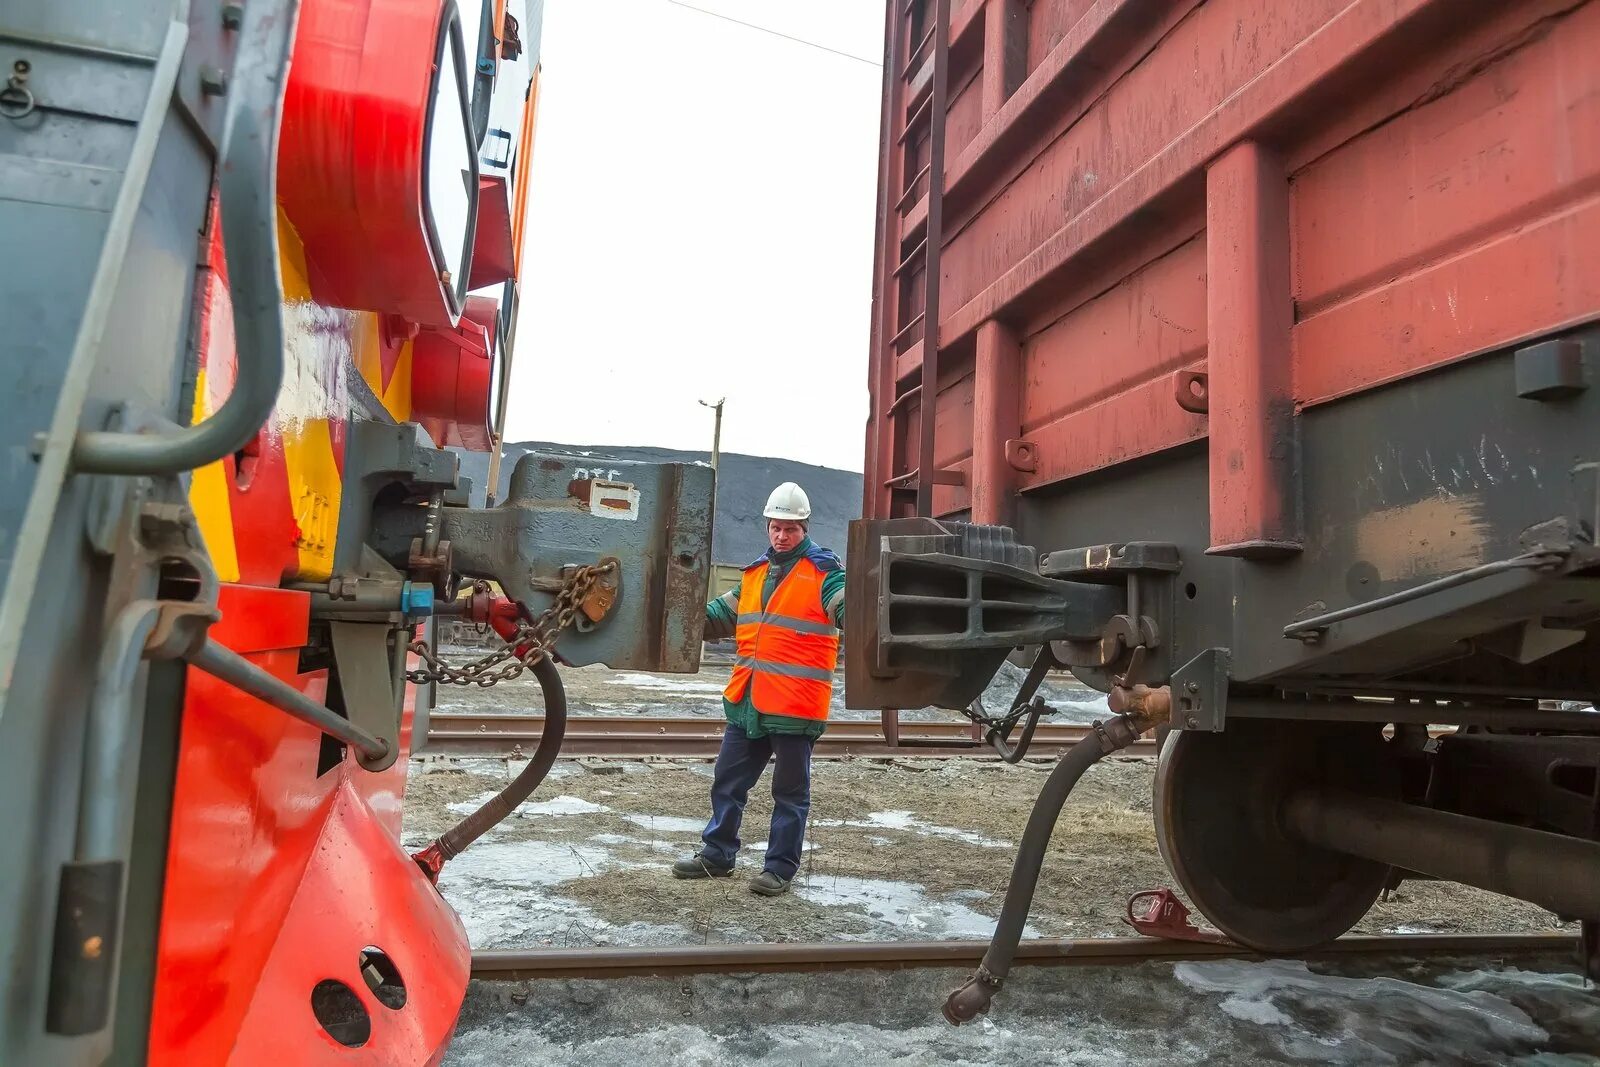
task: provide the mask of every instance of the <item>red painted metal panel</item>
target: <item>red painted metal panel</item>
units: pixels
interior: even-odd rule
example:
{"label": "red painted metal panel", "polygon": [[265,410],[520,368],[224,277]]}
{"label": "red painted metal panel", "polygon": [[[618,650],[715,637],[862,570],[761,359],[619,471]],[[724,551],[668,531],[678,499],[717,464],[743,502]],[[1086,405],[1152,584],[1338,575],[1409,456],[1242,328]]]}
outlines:
{"label": "red painted metal panel", "polygon": [[1039,427],[1191,363],[1206,353],[1206,254],[1203,240],[1195,239],[1159,259],[1030,336],[1023,346],[1024,388],[1021,417],[1024,433],[1031,434]]}
{"label": "red painted metal panel", "polygon": [[1093,0],[1034,0],[1028,13],[1027,70],[1031,72],[1040,66],[1046,58],[1068,35],[1092,8],[1104,6],[1103,0],[1098,4]]}
{"label": "red painted metal panel", "polygon": [[982,94],[982,117],[985,124],[995,117],[1010,96],[1022,82],[1027,72],[1028,28],[1028,12],[1023,0],[989,0],[985,7],[984,49],[981,68]]}
{"label": "red painted metal panel", "polygon": [[502,176],[488,175],[479,178],[478,206],[469,287],[476,290],[501,283],[516,276],[516,252],[513,239],[511,192],[507,180]]}
{"label": "red painted metal panel", "polygon": [[974,522],[1010,526],[1013,517],[1016,474],[1006,459],[1006,442],[1020,437],[1021,353],[1015,331],[1002,323],[990,321],[978,329],[974,381],[970,494]]}
{"label": "red painted metal panel", "polygon": [[[1355,81],[1352,69],[1362,57],[1373,49],[1411,47],[1439,29],[1441,0],[1358,0],[1287,54],[1151,155],[1140,160],[1135,170],[1032,249],[1013,257],[994,253],[992,260],[1014,263],[960,308],[949,309],[940,320],[946,344],[972,333],[983,320],[1002,314],[1056,280],[1086,250],[1134,222],[1147,218],[1154,204],[1170,210],[1165,197],[1203,196],[1203,184],[1198,180],[1207,162],[1230,144],[1286,116],[1299,117],[1294,106],[1321,91],[1334,76],[1343,73]],[[1080,125],[1099,122],[1092,112]],[[1097,169],[1095,185],[1106,187]],[[1036,188],[1036,195],[1047,199],[1048,191]]]}
{"label": "red painted metal panel", "polygon": [[1207,176],[1208,372],[1209,376],[1211,553],[1261,559],[1298,551],[1301,545],[1290,351],[1294,313],[1290,274],[1290,220],[1288,178],[1281,155],[1249,140],[1234,147],[1211,166]]}
{"label": "red painted metal panel", "polygon": [[[206,675],[191,670],[186,701],[184,746],[179,760],[151,1039],[153,1061],[226,1063],[261,972],[295,892],[303,864],[317,836],[329,793],[337,782],[330,776],[319,781],[315,771],[321,736],[316,731]],[[253,654],[247,658],[320,700],[326,686],[326,674],[297,677],[298,649]],[[288,856],[302,857],[300,864],[282,862]]]}
{"label": "red painted metal panel", "polygon": [[394,0],[327,0],[304,6],[285,94],[279,195],[306,249],[314,297],[326,305],[399,314],[415,322],[450,326],[456,319],[423,225],[423,150],[436,45],[443,6],[439,0],[417,3]]}
{"label": "red painted metal panel", "polygon": [[[1195,441],[1208,434],[1208,417],[1178,407],[1171,374],[1214,365],[1215,544],[1294,543],[1294,486],[1281,475],[1295,410],[1600,314],[1596,199],[1600,197],[1599,0],[1529,0],[1515,4],[1442,0],[1034,0],[1020,20],[1028,77],[1008,87],[999,34],[1005,0],[986,8],[979,80],[985,88],[982,128],[947,160],[938,255],[941,302],[936,327],[941,363],[962,365],[980,350],[970,405],[942,370],[934,455],[945,469],[969,462],[973,485],[936,491],[940,511],[973,500],[985,516],[1007,511],[983,483],[1011,476],[997,465],[992,322],[1009,323],[1020,344],[1019,427],[1038,452],[1038,469],[1016,478],[1023,491]],[[878,292],[869,486],[916,468],[916,396],[892,405],[921,370],[920,263],[893,270],[923,237],[928,196],[901,194],[926,160],[926,146],[896,129],[927,81],[886,77],[886,91],[911,102],[888,110]],[[1271,189],[1257,158],[1248,201],[1225,189],[1230,149],[1249,140],[1272,148]],[[869,514],[889,514],[887,494],[869,502]]]}
{"label": "red painted metal panel", "polygon": [[[1023,488],[1037,487],[1152,454],[1203,438],[1206,433],[1206,416],[1186,412],[1175,404],[1172,383],[1166,378],[1148,381],[1026,434],[1038,457],[1038,470],[1021,476]],[[1198,362],[1192,369],[1204,369]]]}
{"label": "red painted metal panel", "polygon": [[1295,392],[1304,405],[1342,396],[1530,336],[1600,317],[1600,197],[1592,197],[1560,214],[1408,276],[1301,324],[1295,331]]}
{"label": "red painted metal panel", "polygon": [[221,617],[209,630],[212,639],[241,654],[298,648],[306,643],[309,620],[310,597],[303,593],[270,588],[224,583],[219,587],[218,604]]}
{"label": "red painted metal panel", "polygon": [[[319,775],[320,732],[206,674],[189,671],[161,931],[150,1049],[152,1063],[273,1063],[287,1046],[271,1042],[244,1043],[241,1034],[261,1005],[297,1002],[306,1014],[282,1015],[284,1031],[309,1037],[309,985],[279,986],[286,972],[274,962],[285,953],[336,976],[350,968],[344,937],[302,938],[307,913],[350,922],[347,934],[364,932],[378,914],[385,918],[385,944],[418,946],[417,962],[436,970],[415,977],[417,994],[442,1004],[447,1022],[464,991],[466,974],[449,966],[454,955],[466,955],[465,936],[447,906],[420,907],[412,898],[432,889],[397,844],[406,759],[378,775],[363,771],[347,760]],[[403,1045],[386,1044],[382,1057],[344,1052],[345,1062],[421,1062],[441,1049],[450,1029],[438,1026],[439,1007],[417,1003]],[[300,648],[293,646],[251,653],[246,657],[320,702],[327,687],[326,671],[299,674]],[[293,590],[232,590],[224,601],[288,619],[305,619],[309,597]],[[401,747],[410,748],[409,699]],[[407,902],[405,909],[372,906],[372,901]],[[340,871],[336,886],[316,872]],[[277,640],[296,636],[286,628]]]}
{"label": "red painted metal panel", "polygon": [[980,135],[947,165],[947,195],[951,231],[959,230],[988,202],[993,189],[1010,184],[1023,174],[1045,147],[1056,141],[1176,27],[1201,0],[1099,0],[1075,23],[986,124]]}
{"label": "red painted metal panel", "polygon": [[414,341],[412,375],[413,413],[437,443],[487,451],[490,441],[489,415],[493,357],[498,321],[498,304],[492,297],[471,297],[456,328],[424,328]]}
{"label": "red painted metal panel", "polygon": [[1539,22],[1513,40],[1517,49],[1451,93],[1414,108],[1303,170],[1294,182],[1297,259],[1296,398],[1304,405],[1323,401],[1593,315],[1596,301],[1594,197],[1600,194],[1600,67],[1592,59],[1600,49],[1600,7],[1591,4],[1563,22]]}
{"label": "red painted metal panel", "polygon": [[[327,815],[284,920],[283,931],[263,969],[230,1062],[243,1067],[278,1067],[290,1048],[296,1065],[415,1064],[438,1062],[454,1029],[470,970],[470,950],[460,920],[395,839],[371,818],[367,803],[347,781],[334,791]],[[312,1015],[310,989],[326,979],[340,981],[357,995],[370,1021],[370,1037],[356,1050],[336,1042]],[[359,968],[362,951],[376,947],[392,961],[405,987],[405,1001],[398,1008],[379,1001],[368,987]]]}
{"label": "red painted metal panel", "polygon": [[1050,145],[946,247],[943,300],[950,309],[966,304],[1081,212],[1142,167],[1151,157],[1201,122],[1206,116],[1330,20],[1347,0],[1302,0],[1288,5],[1277,0],[1236,0],[1200,6],[1061,138]]}
{"label": "red painted metal panel", "polygon": [[1600,181],[1600,65],[1594,61],[1600,45],[1600,8],[1589,6],[1559,25],[1546,22],[1521,35],[1521,48],[1453,91],[1411,108],[1296,173],[1293,188],[1297,246],[1295,295],[1301,319],[1471,246],[1485,238],[1531,223],[1593,192]]}
{"label": "red painted metal panel", "polygon": [[946,152],[952,156],[970,143],[980,130],[983,121],[982,98],[982,80],[974,70],[969,76],[959,80],[953,80],[951,84],[951,98],[948,110]]}
{"label": "red painted metal panel", "polygon": [[974,415],[975,381],[969,362],[958,371],[959,377],[952,379],[948,374],[941,379],[935,428],[935,469],[943,469],[972,455],[972,432]]}

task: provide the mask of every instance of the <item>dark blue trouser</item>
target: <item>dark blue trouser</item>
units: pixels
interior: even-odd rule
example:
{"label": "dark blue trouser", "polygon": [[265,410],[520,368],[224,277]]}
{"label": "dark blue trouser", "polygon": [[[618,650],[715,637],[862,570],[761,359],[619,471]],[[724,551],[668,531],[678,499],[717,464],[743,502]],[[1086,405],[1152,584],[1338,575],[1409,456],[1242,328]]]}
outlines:
{"label": "dark blue trouser", "polygon": [[702,855],[706,863],[720,867],[731,867],[740,848],[739,831],[750,788],[758,781],[770,758],[777,756],[771,785],[774,804],[764,868],[786,880],[792,879],[799,866],[809,805],[809,777],[813,740],[802,735],[770,734],[752,740],[739,725],[727,723],[715,769],[711,795],[712,817],[703,833]]}

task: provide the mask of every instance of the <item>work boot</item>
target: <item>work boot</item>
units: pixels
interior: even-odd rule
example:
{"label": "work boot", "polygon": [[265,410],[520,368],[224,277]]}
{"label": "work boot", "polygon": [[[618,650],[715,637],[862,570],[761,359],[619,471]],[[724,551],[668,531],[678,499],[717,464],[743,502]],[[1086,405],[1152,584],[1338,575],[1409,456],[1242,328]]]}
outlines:
{"label": "work boot", "polygon": [[788,892],[790,887],[790,880],[781,877],[770,871],[764,871],[749,882],[750,891],[756,894],[769,897],[774,897],[782,895]]}
{"label": "work boot", "polygon": [[716,866],[705,860],[702,853],[697,853],[691,856],[681,859],[674,863],[672,870],[674,877],[681,879],[696,879],[726,877],[732,876],[733,868]]}

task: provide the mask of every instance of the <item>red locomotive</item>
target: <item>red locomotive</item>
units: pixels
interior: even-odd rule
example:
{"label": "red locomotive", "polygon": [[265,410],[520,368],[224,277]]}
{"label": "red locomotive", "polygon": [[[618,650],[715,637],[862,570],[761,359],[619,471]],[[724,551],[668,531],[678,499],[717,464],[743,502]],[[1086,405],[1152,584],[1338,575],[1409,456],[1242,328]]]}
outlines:
{"label": "red locomotive", "polygon": [[0,1063],[435,1063],[448,1043],[467,982],[470,952],[462,925],[432,883],[443,853],[415,860],[399,844],[407,758],[426,721],[431,683],[478,674],[444,664],[430,640],[432,614],[453,610],[464,579],[497,580],[510,598],[495,609],[509,641],[495,661],[501,674],[531,668],[558,704],[556,661],[692,671],[698,662],[710,514],[709,469],[618,463],[606,482],[553,457],[525,457],[505,487],[468,485],[449,446],[492,451],[507,390],[538,95],[540,3],[458,0],[204,0],[191,4],[23,3],[0,18],[12,71],[0,105],[0,210],[7,249],[0,304],[49,312],[9,321],[4,364],[20,384],[5,419],[8,509],[0,520],[6,625],[0,701],[8,811],[32,832],[28,865],[3,877],[11,924],[0,938],[10,969],[0,1021]]}

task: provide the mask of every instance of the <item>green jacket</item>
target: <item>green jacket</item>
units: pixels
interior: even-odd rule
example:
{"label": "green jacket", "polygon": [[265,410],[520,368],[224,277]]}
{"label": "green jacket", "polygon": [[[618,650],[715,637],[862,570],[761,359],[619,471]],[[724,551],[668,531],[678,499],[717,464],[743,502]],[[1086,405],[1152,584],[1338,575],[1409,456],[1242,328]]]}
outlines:
{"label": "green jacket", "polygon": [[[838,629],[843,630],[845,577],[844,567],[832,552],[818,547],[808,538],[788,553],[768,552],[760,561],[769,565],[761,593],[761,604],[764,609],[778,585],[800,558],[808,557],[825,572],[822,587],[823,608]],[[800,734],[814,738],[824,733],[827,723],[798,717],[766,714],[757,711],[751,702],[751,691],[748,687],[738,704],[723,700],[724,713],[728,721],[741,727],[749,737],[757,738],[770,734]],[[743,580],[742,576],[740,584],[707,604],[705,636],[708,641],[734,637]]]}

